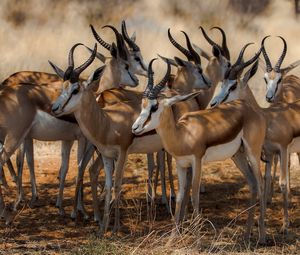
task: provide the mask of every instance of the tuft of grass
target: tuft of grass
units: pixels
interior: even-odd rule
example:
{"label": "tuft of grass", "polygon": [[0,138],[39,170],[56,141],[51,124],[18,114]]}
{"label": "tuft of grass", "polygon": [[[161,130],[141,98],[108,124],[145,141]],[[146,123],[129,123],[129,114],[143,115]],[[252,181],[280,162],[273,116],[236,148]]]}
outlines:
{"label": "tuft of grass", "polygon": [[70,254],[83,255],[103,255],[108,254],[112,255],[123,254],[130,254],[129,251],[129,247],[127,247],[124,243],[122,244],[118,242],[111,239],[104,238],[102,239],[96,239],[95,237],[91,237],[88,243],[87,244],[75,249],[70,252]]}

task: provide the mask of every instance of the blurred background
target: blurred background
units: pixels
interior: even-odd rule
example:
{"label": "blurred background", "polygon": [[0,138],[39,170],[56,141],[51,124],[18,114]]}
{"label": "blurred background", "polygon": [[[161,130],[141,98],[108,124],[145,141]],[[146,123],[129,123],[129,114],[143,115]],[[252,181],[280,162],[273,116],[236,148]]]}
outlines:
{"label": "blurred background", "polygon": [[[298,37],[300,33],[300,21],[297,17],[295,7],[295,0],[253,0],[249,1],[239,0],[184,0],[171,0],[167,1],[159,0],[87,0],[83,1],[77,0],[70,1],[66,0],[1,0],[0,13],[0,45],[1,67],[0,76],[2,80],[14,72],[25,70],[30,70],[52,72],[47,60],[51,60],[61,67],[66,67],[68,51],[73,44],[80,42],[92,46],[95,42],[88,24],[93,24],[104,40],[111,43],[114,38],[112,31],[108,29],[100,29],[104,24],[111,24],[119,28],[122,19],[126,20],[129,33],[137,32],[137,42],[141,48],[146,63],[158,53],[168,57],[181,54],[170,43],[167,36],[167,29],[170,28],[173,35],[178,41],[184,43],[184,38],[180,30],[186,31],[194,43],[210,52],[211,48],[205,40],[198,28],[201,24],[217,42],[221,42],[221,37],[218,31],[208,31],[213,26],[220,26],[225,30],[233,61],[242,47],[247,42],[256,42],[254,46],[249,47],[246,56],[250,57],[259,47],[261,39],[266,35],[273,35],[266,43],[266,48],[274,64],[281,53],[283,45],[281,40],[274,36],[279,35],[284,37],[288,44],[287,56],[282,66],[287,65],[294,61],[300,59],[300,47],[298,41]],[[262,61],[261,68],[255,78],[251,81],[251,85],[263,106],[265,86],[262,78],[264,65]],[[76,52],[76,62],[79,64],[89,55],[83,48]],[[156,66],[157,76],[161,75],[164,70],[163,62]],[[95,61],[94,66],[87,70],[86,75],[100,62]],[[107,51],[103,48],[98,48],[101,53],[108,55]],[[292,72],[300,74],[300,68]]]}

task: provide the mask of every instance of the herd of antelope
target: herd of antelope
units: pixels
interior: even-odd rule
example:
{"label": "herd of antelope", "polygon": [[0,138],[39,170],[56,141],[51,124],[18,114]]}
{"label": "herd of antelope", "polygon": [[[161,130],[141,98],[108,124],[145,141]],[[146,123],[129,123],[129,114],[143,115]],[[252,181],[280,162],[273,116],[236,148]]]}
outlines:
{"label": "herd of antelope", "polygon": [[[200,26],[201,32],[212,48],[212,55],[191,43],[187,34],[182,30],[186,43],[185,48],[172,37],[170,29],[167,34],[170,41],[187,59],[160,57],[166,64],[167,70],[161,81],[154,86],[153,58],[146,66],[134,33],[130,38],[124,21],[122,21],[121,32],[111,25],[103,26],[114,32],[117,41],[110,44],[104,41],[91,25],[92,33],[98,43],[108,51],[111,56],[107,57],[97,51],[97,42],[92,50],[80,42],[70,49],[68,57],[68,67],[65,71],[49,61],[56,74],[26,71],[15,73],[2,82],[0,90],[0,160],[1,164],[0,179],[0,212],[7,224],[12,222],[21,202],[25,200],[22,182],[22,174],[25,155],[30,173],[32,197],[29,205],[34,205],[38,198],[34,167],[33,139],[44,141],[61,141],[61,167],[59,171],[59,192],[56,205],[64,216],[63,199],[64,182],[69,166],[70,151],[74,141],[78,141],[77,159],[78,163],[78,171],[73,209],[71,217],[75,218],[79,212],[88,217],[84,207],[83,194],[83,178],[85,169],[95,153],[96,159],[90,164],[89,173],[93,200],[94,218],[99,224],[101,234],[106,232],[109,226],[111,206],[114,206],[114,232],[120,228],[120,214],[119,207],[122,181],[128,154],[146,153],[148,162],[148,197],[153,200],[153,173],[155,165],[153,153],[157,153],[157,164],[161,170],[163,198],[167,201],[164,177],[165,158],[168,167],[172,193],[174,193],[174,186],[172,178],[172,158],[175,159],[179,186],[176,196],[175,223],[179,224],[183,220],[190,194],[195,216],[199,214],[199,196],[203,163],[231,158],[245,177],[250,189],[251,196],[245,235],[249,239],[254,222],[255,208],[258,197],[260,210],[259,223],[259,241],[264,244],[266,237],[264,222],[267,202],[271,203],[278,159],[280,163],[279,183],[283,197],[283,231],[287,231],[289,226],[288,209],[290,191],[289,172],[289,153],[300,152],[300,100],[300,78],[286,74],[299,65],[299,60],[285,68],[281,68],[287,49],[286,40],[280,36],[284,46],[279,59],[273,68],[264,45],[268,35],[262,40],[260,48],[254,56],[244,62],[244,52],[251,43],[246,44],[241,50],[236,61],[232,63],[227,45],[225,32],[219,27],[212,27],[221,33],[222,45],[216,44]],[[271,105],[267,108],[260,108],[247,82],[254,76],[258,68],[259,57],[261,52],[266,64],[266,70],[263,78],[267,86],[266,99]],[[8,186],[3,167],[6,164],[17,187],[17,198],[12,211],[5,203],[1,186]],[[101,215],[97,191],[99,170],[103,168],[105,172],[104,211]],[[74,51],[80,46],[92,53],[86,62],[75,68]],[[87,80],[79,76],[96,58],[105,64],[91,73]],[[143,93],[125,87],[135,88],[140,84],[136,75],[148,76],[148,83]],[[17,175],[9,158],[17,151]],[[221,83],[219,93],[213,98],[218,83]],[[264,176],[261,170],[261,160],[265,165]],[[171,66],[176,67],[176,73],[171,75]],[[203,66],[201,58],[207,59],[207,66]],[[244,75],[243,71],[246,67],[250,67]]]}

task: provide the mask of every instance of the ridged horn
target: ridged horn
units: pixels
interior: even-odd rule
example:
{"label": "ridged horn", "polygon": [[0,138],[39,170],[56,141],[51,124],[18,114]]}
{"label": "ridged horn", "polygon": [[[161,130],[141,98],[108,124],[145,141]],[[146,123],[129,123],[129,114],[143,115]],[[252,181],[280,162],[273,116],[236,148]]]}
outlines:
{"label": "ridged horn", "polygon": [[133,41],[131,39],[128,34],[125,21],[124,19],[122,22],[122,34],[124,39],[128,44],[130,48],[134,51],[140,51],[140,49],[138,45]]}
{"label": "ridged horn", "polygon": [[193,59],[193,57],[189,51],[182,46],[176,41],[175,40],[172,36],[170,32],[170,27],[168,30],[168,37],[171,43],[180,51],[186,56],[189,61],[192,61]]}
{"label": "ridged horn", "polygon": [[189,38],[187,34],[185,33],[187,32],[181,31],[184,35],[186,39],[186,43],[189,51],[192,56],[194,61],[196,64],[200,64],[201,66],[201,59],[197,52],[196,52],[192,46]]}
{"label": "ridged horn", "polygon": [[271,36],[269,35],[267,36],[265,36],[262,41],[261,44],[261,48],[263,55],[264,58],[266,63],[266,70],[267,72],[271,72],[273,68],[272,67],[271,61],[270,60],[265,49],[264,43],[267,38]]}
{"label": "ridged horn", "polygon": [[111,50],[111,45],[105,42],[99,35],[94,28],[93,25],[90,24],[90,27],[92,31],[94,37],[99,43],[101,45],[109,51]]}
{"label": "ridged horn", "polygon": [[235,67],[241,64],[243,61],[244,51],[245,53],[246,48],[252,44],[255,44],[253,43],[247,43],[241,50],[238,57],[236,61],[232,66],[233,67]]}
{"label": "ridged horn", "polygon": [[169,62],[167,64],[167,70],[165,75],[161,81],[151,90],[149,95],[148,97],[149,99],[153,99],[157,98],[158,95],[160,91],[164,88],[170,77],[171,71],[171,66]]}
{"label": "ridged horn", "polygon": [[213,41],[207,34],[202,26],[198,27],[200,28],[204,37],[211,46],[214,46],[218,48],[223,56],[224,56],[224,53],[222,47]]}
{"label": "ridged horn", "polygon": [[287,49],[287,44],[284,38],[280,36],[278,36],[283,42],[284,45],[282,53],[276,64],[274,68],[275,72],[280,72],[280,68],[283,61],[286,55]]}
{"label": "ridged horn", "polygon": [[106,25],[101,28],[108,28],[112,29],[115,34],[117,42],[117,47],[119,55],[122,59],[127,60],[127,54],[123,37],[122,36],[114,26],[110,25]]}
{"label": "ridged horn", "polygon": [[71,77],[77,81],[79,77],[80,74],[94,61],[97,51],[97,44],[95,43],[94,49],[91,55],[87,60],[86,62],[85,62],[81,65],[75,69],[74,70]]}
{"label": "ridged horn", "polygon": [[148,67],[148,83],[144,92],[143,93],[143,97],[147,97],[151,91],[153,87],[154,83],[154,73],[152,67],[154,61],[158,59],[156,58],[155,58],[151,60]]}
{"label": "ridged horn", "polygon": [[217,26],[210,28],[212,29],[216,29],[220,31],[222,35],[222,49],[224,54],[224,58],[225,56],[229,61],[230,59],[230,53],[227,45],[227,41],[226,34],[223,29]]}

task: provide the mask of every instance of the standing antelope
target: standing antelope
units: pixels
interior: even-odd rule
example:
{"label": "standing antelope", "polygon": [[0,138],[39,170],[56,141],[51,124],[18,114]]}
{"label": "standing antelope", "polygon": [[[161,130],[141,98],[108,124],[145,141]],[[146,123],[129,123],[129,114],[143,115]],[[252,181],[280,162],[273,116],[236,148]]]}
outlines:
{"label": "standing antelope", "polygon": [[[103,223],[100,229],[102,233],[106,231],[109,223],[109,210],[111,197],[112,177],[113,160],[116,160],[115,169],[114,196],[115,194],[115,221],[114,230],[119,229],[119,203],[122,180],[125,162],[129,153],[151,153],[163,148],[159,136],[151,133],[142,137],[135,137],[131,131],[131,127],[139,112],[140,108],[142,93],[123,90],[120,91],[126,95],[128,93],[132,94],[135,93],[138,100],[131,100],[124,102],[121,101],[115,104],[100,108],[99,104],[91,91],[93,85],[101,76],[101,83],[105,70],[101,68],[95,71],[86,82],[75,81],[69,81],[64,84],[64,89],[61,95],[52,106],[52,111],[56,116],[60,116],[73,113],[81,129],[85,135],[97,148],[101,153],[104,160],[104,165],[106,177],[106,193]],[[170,66],[168,66],[167,73],[160,83],[165,84],[170,74]],[[152,73],[152,69],[150,64],[148,72]],[[92,186],[94,195],[97,190]],[[202,84],[205,89],[207,84]],[[105,69],[111,67],[106,65]],[[105,93],[100,95],[105,97]],[[96,54],[93,52],[92,57]],[[112,52],[116,52],[113,48]],[[93,199],[97,196],[93,195]],[[106,92],[111,94],[111,91]]]}
{"label": "standing antelope", "polygon": [[[153,77],[150,81],[144,93],[141,112],[132,127],[132,131],[136,136],[155,129],[161,138],[165,148],[176,160],[177,169],[179,181],[179,191],[177,197],[175,216],[177,224],[182,220],[184,209],[182,206],[185,191],[187,168],[192,166],[193,170],[192,189],[192,201],[195,213],[199,215],[199,191],[200,185],[202,164],[206,162],[226,159],[232,157],[234,161],[246,178],[250,186],[252,207],[250,208],[247,223],[246,237],[249,238],[253,223],[254,213],[254,206],[258,192],[260,203],[260,222],[259,226],[260,241],[265,243],[264,215],[265,211],[262,176],[259,168],[260,164],[260,155],[265,133],[265,122],[263,117],[256,111],[255,107],[241,100],[238,100],[212,109],[187,113],[182,116],[178,121],[175,121],[172,105],[190,98],[197,96],[197,92],[186,95],[179,95],[172,97],[159,96],[159,93],[164,86],[161,83],[153,88]],[[257,55],[245,63],[240,64],[236,66],[235,71],[238,72],[255,61],[259,55]]]}
{"label": "standing antelope", "polygon": [[[57,199],[56,206],[59,208],[60,214],[64,215],[63,205],[62,207],[64,183],[69,163],[69,158],[71,147],[75,139],[79,140],[78,149],[78,164],[81,162],[82,156],[85,146],[85,139],[77,125],[73,123],[69,123],[60,121],[51,117],[47,120],[48,116],[41,113],[40,119],[34,123],[31,130],[26,138],[24,149],[20,151],[20,155],[18,165],[20,179],[18,187],[19,192],[19,196],[15,205],[15,209],[23,198],[24,195],[22,187],[23,154],[26,153],[30,174],[32,186],[32,195],[31,204],[36,201],[37,197],[36,185],[34,171],[33,148],[33,143],[32,138],[40,140],[54,141],[63,140],[62,145],[62,164],[59,172],[60,178],[60,184],[59,195]],[[60,93],[61,89],[62,81],[64,77],[62,74],[61,69],[54,65],[52,65],[57,75],[39,72],[33,72],[25,71],[14,74],[8,78],[3,83],[4,86],[11,86],[19,83],[24,85],[37,83],[43,88],[51,87],[56,88],[57,93]],[[106,76],[106,82],[112,87],[106,87],[108,88],[127,85],[132,86],[130,82],[124,80],[125,75],[120,75],[116,78],[110,74]],[[140,70],[145,66],[143,60],[136,61],[138,60],[135,58],[130,58],[128,63],[132,69],[144,75],[146,74]],[[125,68],[120,60],[115,61],[108,61],[111,65],[113,69],[122,71]],[[87,217],[83,206],[83,202],[79,196],[79,207],[74,209],[72,213],[72,217],[76,217],[76,210],[79,210],[83,212],[85,217]],[[74,61],[70,50],[69,63],[69,67],[74,66]],[[134,52],[129,54],[134,55],[139,55],[142,60],[140,49]],[[105,60],[105,57],[99,53],[97,53],[97,57]],[[51,132],[49,132],[49,125],[52,125]],[[74,118],[67,118],[73,122],[74,122]],[[136,80],[133,86],[137,85]],[[56,98],[58,95],[52,98]]]}
{"label": "standing antelope", "polygon": [[[264,42],[270,36],[266,36],[262,42],[262,52],[265,60],[266,66],[266,71],[264,75],[264,79],[267,85],[266,100],[272,104],[280,102],[292,103],[300,99],[300,78],[294,75],[287,75],[290,71],[297,67],[300,63],[300,60],[297,61],[284,68],[281,68],[282,63],[286,55],[287,49],[287,45],[285,39],[279,36],[279,37],[283,42],[284,45],[282,53],[273,69],[271,62],[267,53],[265,49]],[[267,179],[268,182],[272,182],[266,186],[271,188],[265,192],[267,192],[267,202],[270,203],[271,202],[274,188],[274,182],[276,174],[277,165],[278,159],[277,155],[274,155],[274,159],[273,176],[271,179]],[[272,165],[271,166],[272,162],[267,162],[266,167],[271,169]],[[290,190],[289,179],[288,180],[288,190]],[[300,155],[298,152],[298,158],[300,163]]]}
{"label": "standing antelope", "polygon": [[[224,75],[230,65],[230,54],[227,45],[225,32],[220,27],[213,27],[221,31],[222,37],[222,47],[210,39],[203,28],[201,26],[201,31],[206,39],[212,47],[212,56],[200,49],[200,54],[205,57],[208,61],[207,67],[203,70],[201,66],[200,56],[198,54],[194,49],[186,33],[182,31],[186,38],[187,50],[173,38],[169,28],[168,32],[168,36],[171,43],[186,56],[189,61],[185,61],[177,57],[173,59],[166,58],[159,55],[165,62],[169,62],[172,65],[177,67],[177,73],[170,85],[167,85],[181,94],[191,93],[193,89],[197,89],[197,79],[195,78],[195,74],[202,75],[202,80],[198,79],[199,82],[206,82],[209,87],[208,89],[202,89],[196,99],[198,107],[194,109],[190,109],[190,111],[201,110],[206,109],[206,108],[211,100],[217,85],[224,77]],[[201,184],[201,191],[204,191],[204,186]],[[196,46],[198,50],[199,52],[199,47]],[[192,60],[195,64],[191,63]]]}
{"label": "standing antelope", "polygon": [[[289,225],[288,214],[288,155],[292,152],[299,152],[300,150],[299,144],[300,124],[300,101],[289,103],[280,102],[272,105],[268,108],[260,108],[255,99],[247,83],[249,79],[256,71],[258,63],[257,62],[241,81],[238,75],[232,75],[225,79],[222,85],[220,93],[213,99],[212,104],[213,106],[224,102],[229,102],[233,100],[243,100],[252,105],[253,105],[266,121],[267,125],[265,140],[263,146],[264,161],[266,161],[265,182],[265,196],[268,197],[268,190],[270,189],[271,165],[275,154],[279,154],[280,158],[280,169],[281,169],[279,182],[283,197],[284,216],[282,230],[287,231]],[[262,52],[264,52],[263,46],[264,39],[262,42]]]}

